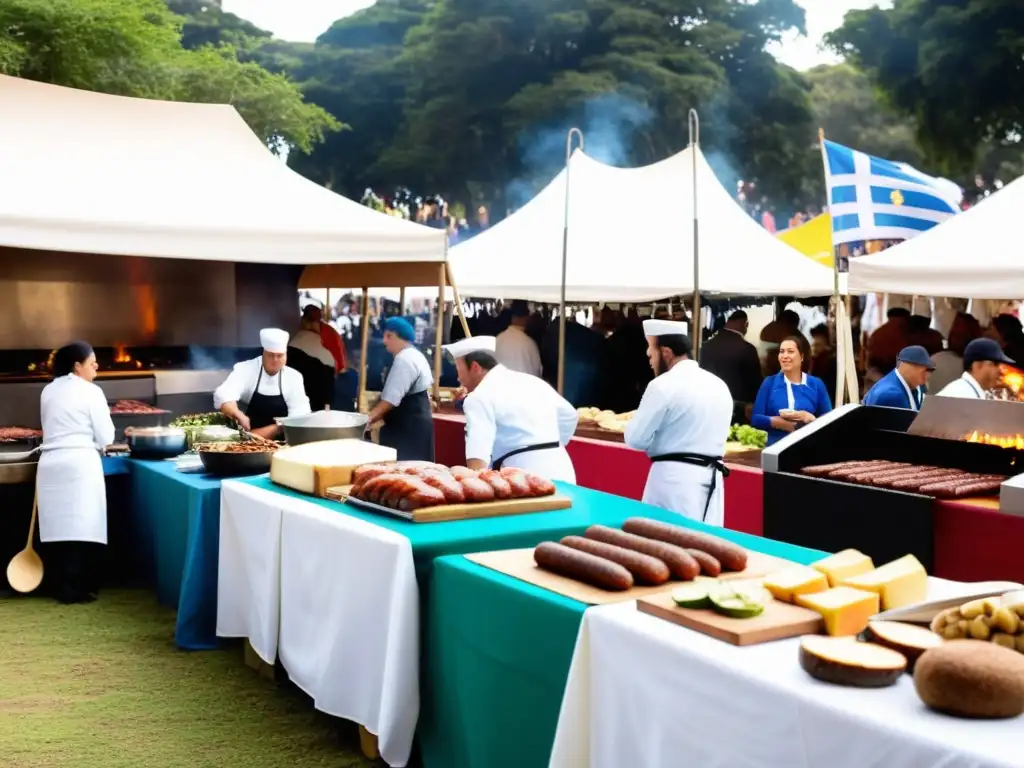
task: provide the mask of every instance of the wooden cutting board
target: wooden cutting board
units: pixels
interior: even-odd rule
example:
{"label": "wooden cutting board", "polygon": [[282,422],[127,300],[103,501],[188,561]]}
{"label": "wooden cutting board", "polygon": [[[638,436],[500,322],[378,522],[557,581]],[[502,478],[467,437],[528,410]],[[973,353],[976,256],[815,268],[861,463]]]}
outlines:
{"label": "wooden cutting board", "polygon": [[[622,592],[609,591],[539,568],[533,558],[533,548],[466,554],[466,557],[473,562],[518,579],[589,605],[612,604],[670,591],[684,582],[672,580],[660,586],[637,586]],[[793,562],[754,552],[748,552],[748,568],[742,572],[724,573],[720,578],[733,579],[758,578],[794,565]]]}
{"label": "wooden cutting board", "polygon": [[823,631],[823,618],[817,613],[805,608],[777,601],[770,602],[760,616],[747,619],[736,619],[723,616],[711,610],[679,608],[672,600],[670,591],[643,597],[637,600],[637,607],[640,611],[737,646],[746,646],[808,634],[817,634]]}
{"label": "wooden cutting board", "polygon": [[[378,505],[365,502],[358,502],[358,508],[394,517],[399,517],[413,522],[422,523],[477,519],[557,510],[570,508],[572,503],[569,497],[557,493],[554,495],[534,498],[512,499],[489,502],[443,505],[407,512],[401,512]],[[329,487],[325,493],[325,497],[346,503],[352,485]]]}

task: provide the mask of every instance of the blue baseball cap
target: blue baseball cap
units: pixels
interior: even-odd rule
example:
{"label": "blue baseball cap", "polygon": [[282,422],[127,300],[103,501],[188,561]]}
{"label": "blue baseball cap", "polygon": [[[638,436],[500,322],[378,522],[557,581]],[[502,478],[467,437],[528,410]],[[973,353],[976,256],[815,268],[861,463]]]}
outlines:
{"label": "blue baseball cap", "polygon": [[897,360],[898,363],[904,363],[922,366],[930,370],[934,370],[935,366],[927,351],[923,346],[914,345],[906,347],[900,351]]}
{"label": "blue baseball cap", "polygon": [[970,363],[988,361],[1015,365],[1015,361],[1009,358],[995,340],[988,338],[978,338],[973,340],[966,346],[963,357],[965,365],[970,365]]}
{"label": "blue baseball cap", "polygon": [[415,333],[413,327],[408,321],[401,317],[392,316],[388,318],[384,324],[384,332],[390,331],[404,341],[411,342],[415,341]]}

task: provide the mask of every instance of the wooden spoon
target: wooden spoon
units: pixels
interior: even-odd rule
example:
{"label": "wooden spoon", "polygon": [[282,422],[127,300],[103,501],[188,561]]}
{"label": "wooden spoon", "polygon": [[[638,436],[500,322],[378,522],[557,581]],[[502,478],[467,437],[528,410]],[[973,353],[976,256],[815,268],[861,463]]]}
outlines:
{"label": "wooden spoon", "polygon": [[14,556],[7,567],[7,579],[12,588],[21,593],[31,593],[40,586],[43,576],[43,562],[34,549],[34,538],[38,509],[38,499],[36,495],[33,500],[32,515],[26,548]]}

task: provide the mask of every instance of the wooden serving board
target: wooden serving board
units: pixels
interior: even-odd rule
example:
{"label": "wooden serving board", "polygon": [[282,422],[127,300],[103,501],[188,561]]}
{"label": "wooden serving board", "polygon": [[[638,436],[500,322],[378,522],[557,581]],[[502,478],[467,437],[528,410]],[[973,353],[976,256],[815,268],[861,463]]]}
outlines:
{"label": "wooden serving board", "polygon": [[325,497],[347,503],[364,510],[421,523],[477,519],[557,510],[570,508],[572,503],[569,497],[557,493],[553,495],[533,498],[513,499],[489,502],[443,505],[407,512],[398,511],[380,505],[349,498],[350,485],[328,488]]}
{"label": "wooden serving board", "polygon": [[[519,549],[466,554],[467,558],[473,562],[539,587],[589,605],[599,605],[617,603],[668,591],[684,583],[674,580],[658,586],[637,586],[622,592],[609,591],[539,568],[534,561],[534,548]],[[755,579],[794,565],[793,562],[754,552],[748,550],[748,566],[745,571],[722,573],[721,579]]]}
{"label": "wooden serving board", "polygon": [[708,609],[684,609],[673,603],[670,591],[638,598],[637,607],[640,611],[737,646],[746,646],[808,634],[817,634],[823,631],[823,618],[816,612],[805,608],[774,600],[766,605],[763,613],[759,616],[747,619],[728,618]]}
{"label": "wooden serving board", "polygon": [[598,426],[597,422],[582,420],[578,422],[575,434],[576,437],[621,443],[625,443],[624,433],[605,429]]}

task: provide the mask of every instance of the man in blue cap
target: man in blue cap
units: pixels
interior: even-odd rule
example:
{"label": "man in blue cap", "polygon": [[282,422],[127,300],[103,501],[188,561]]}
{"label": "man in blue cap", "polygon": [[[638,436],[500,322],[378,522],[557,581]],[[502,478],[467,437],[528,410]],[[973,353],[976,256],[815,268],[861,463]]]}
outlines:
{"label": "man in blue cap", "polygon": [[896,368],[879,380],[867,393],[864,399],[864,405],[909,409],[915,411],[919,411],[924,397],[926,383],[935,366],[927,352],[922,346],[907,346],[899,352]]}
{"label": "man in blue cap", "polygon": [[429,392],[433,384],[433,374],[425,357],[413,344],[415,337],[413,326],[402,317],[390,317],[384,322],[383,345],[394,358],[386,379],[379,403],[369,413],[369,425],[383,421],[379,443],[396,449],[398,460],[434,461],[434,438],[432,409]]}
{"label": "man in blue cap", "polygon": [[971,341],[964,350],[963,359],[964,372],[961,378],[950,383],[937,393],[937,396],[978,399],[985,399],[987,392],[997,386],[1002,376],[1000,364],[1015,365],[1015,362],[1004,353],[998,342],[989,338],[979,338]]}

